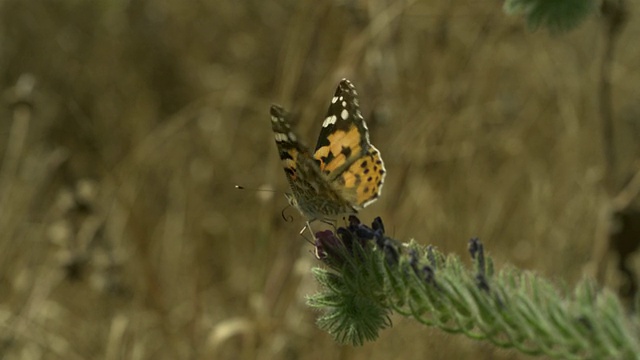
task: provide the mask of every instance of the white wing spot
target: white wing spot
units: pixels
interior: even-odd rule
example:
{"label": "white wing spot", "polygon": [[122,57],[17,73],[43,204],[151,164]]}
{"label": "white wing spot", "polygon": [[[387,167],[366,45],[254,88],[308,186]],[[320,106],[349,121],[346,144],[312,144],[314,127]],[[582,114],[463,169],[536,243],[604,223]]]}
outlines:
{"label": "white wing spot", "polygon": [[345,109],[343,109],[341,113],[341,116],[342,120],[347,120],[348,116],[349,116],[349,112]]}
{"label": "white wing spot", "polygon": [[338,97],[333,97],[331,101],[332,104],[334,104],[338,101]]}
{"label": "white wing spot", "polygon": [[286,141],[288,140],[287,135],[286,135],[282,133],[275,133],[275,139],[277,142],[281,142]]}
{"label": "white wing spot", "polygon": [[333,115],[326,118],[322,125],[323,127],[327,127],[336,123],[337,119],[338,118],[334,115]]}
{"label": "white wing spot", "polygon": [[293,132],[289,132],[288,135],[287,134],[289,140],[294,142],[298,140],[297,139],[294,133]]}
{"label": "white wing spot", "polygon": [[346,101],[342,101],[342,106],[346,108],[347,104]]}

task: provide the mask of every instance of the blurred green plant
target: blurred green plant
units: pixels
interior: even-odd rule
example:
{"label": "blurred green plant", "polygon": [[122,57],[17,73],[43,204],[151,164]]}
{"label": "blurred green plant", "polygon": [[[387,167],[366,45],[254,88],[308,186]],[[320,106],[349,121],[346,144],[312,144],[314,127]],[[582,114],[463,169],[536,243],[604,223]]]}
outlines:
{"label": "blurred green plant", "polygon": [[599,2],[595,0],[506,0],[504,4],[504,10],[507,14],[514,15],[523,15],[531,29],[535,30],[542,26],[547,28],[553,33],[558,33],[568,31],[574,28],[582,22],[587,16],[595,11]]}
{"label": "blurred green plant", "polygon": [[541,276],[511,268],[495,273],[491,258],[485,256],[482,243],[476,239],[470,239],[469,249],[473,262],[473,269],[467,269],[458,257],[451,255],[446,256],[430,246],[425,248],[413,242],[403,244],[385,236],[382,222],[378,217],[369,228],[352,216],[347,227],[316,233],[316,255],[329,268],[314,268],[313,272],[324,290],[307,298],[309,305],[322,311],[317,324],[341,343],[359,345],[376,339],[380,330],[391,326],[390,315],[394,312],[450,333],[463,334],[473,339],[489,341],[499,347],[516,349],[530,355],[547,355],[554,358],[571,359],[639,359],[638,318],[625,312],[617,297],[607,290],[598,290],[592,282],[584,281],[577,285],[571,297],[562,293]]}

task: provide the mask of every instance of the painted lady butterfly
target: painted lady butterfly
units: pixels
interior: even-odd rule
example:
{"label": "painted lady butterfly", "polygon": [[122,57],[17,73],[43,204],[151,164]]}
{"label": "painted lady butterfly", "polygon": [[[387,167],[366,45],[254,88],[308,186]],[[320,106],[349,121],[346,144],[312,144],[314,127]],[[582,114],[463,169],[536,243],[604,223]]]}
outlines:
{"label": "painted lady butterfly", "polygon": [[313,154],[303,145],[298,140],[286,118],[284,109],[276,105],[272,105],[270,113],[277,147],[292,193],[286,195],[290,204],[298,209],[308,219],[307,226],[314,220],[329,221],[336,217],[354,213],[372,203],[380,196],[386,172],[380,153],[369,141],[368,129],[360,111],[357,92],[349,80],[343,79],[339,84],[333,97],[323,124],[315,150]]}

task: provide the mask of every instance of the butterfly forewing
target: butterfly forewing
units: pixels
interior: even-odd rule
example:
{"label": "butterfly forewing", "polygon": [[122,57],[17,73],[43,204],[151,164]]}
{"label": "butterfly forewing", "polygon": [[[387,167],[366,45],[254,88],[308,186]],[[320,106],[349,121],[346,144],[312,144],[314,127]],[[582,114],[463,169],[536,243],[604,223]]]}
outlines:
{"label": "butterfly forewing", "polygon": [[333,181],[341,172],[355,160],[367,152],[369,145],[369,139],[368,130],[362,116],[359,106],[358,96],[354,86],[344,78],[339,84],[332,99],[320,133],[313,157],[320,161],[320,169]]}
{"label": "butterfly forewing", "polygon": [[297,141],[297,137],[293,132],[289,123],[286,118],[286,116],[284,109],[276,105],[272,105],[271,109],[272,129],[273,130],[280,159],[281,159],[287,179],[291,183],[297,180],[296,164],[301,156],[308,156],[309,152],[302,144]]}

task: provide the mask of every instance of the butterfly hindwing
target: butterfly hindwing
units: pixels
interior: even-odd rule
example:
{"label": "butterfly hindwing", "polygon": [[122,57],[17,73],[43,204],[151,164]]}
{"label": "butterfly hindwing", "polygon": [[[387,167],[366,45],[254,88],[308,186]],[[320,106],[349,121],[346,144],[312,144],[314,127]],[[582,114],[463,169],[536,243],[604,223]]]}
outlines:
{"label": "butterfly hindwing", "polygon": [[361,209],[373,202],[380,196],[386,171],[379,152],[372,144],[366,154],[357,159],[343,171],[338,180],[344,186],[341,186],[341,195],[350,201],[357,210]]}

